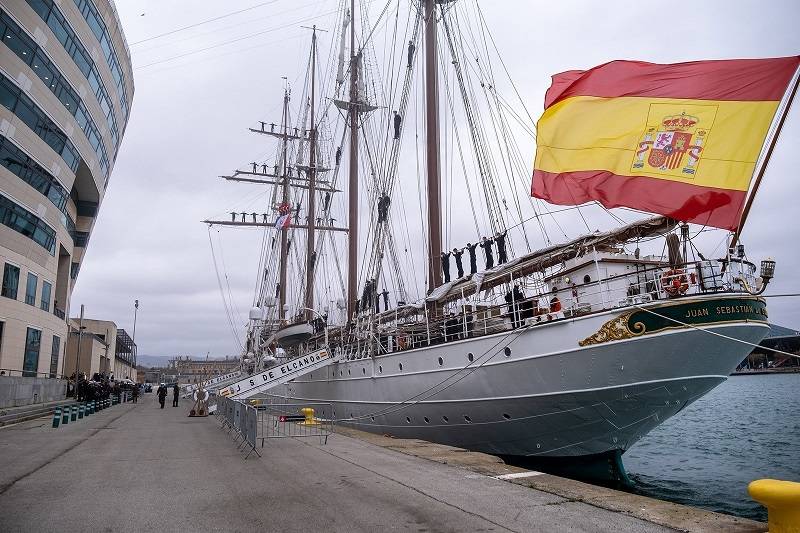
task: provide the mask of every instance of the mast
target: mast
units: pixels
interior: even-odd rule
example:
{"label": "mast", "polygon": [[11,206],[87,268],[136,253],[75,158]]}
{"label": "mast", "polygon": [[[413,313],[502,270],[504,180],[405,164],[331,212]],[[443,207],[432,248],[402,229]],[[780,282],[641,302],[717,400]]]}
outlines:
{"label": "mast", "polygon": [[316,26],[312,27],[311,72],[310,122],[309,139],[309,148],[308,189],[309,197],[306,266],[306,276],[305,315],[307,320],[311,320],[313,316],[314,293],[314,269],[316,260],[315,243],[315,232],[316,176],[316,138],[315,115],[315,74],[316,52]]}
{"label": "mast", "polygon": [[[286,290],[288,256],[288,231],[281,228],[280,249],[279,297],[279,318],[281,325],[285,320]],[[283,121],[282,172],[283,177],[282,196],[282,206],[289,206],[289,181],[287,171],[288,120],[288,111],[289,95],[288,88],[285,88],[284,98]]]}
{"label": "mast", "polygon": [[442,284],[441,259],[441,236],[440,183],[438,96],[436,22],[435,0],[425,0],[425,34],[426,110],[426,126],[427,186],[429,254],[428,292]]}
{"label": "mast", "polygon": [[348,243],[348,266],[346,304],[348,321],[356,311],[355,303],[358,292],[357,286],[358,236],[358,121],[357,94],[357,78],[358,64],[355,45],[355,0],[351,0],[350,42],[351,60],[350,66],[349,117],[350,138],[348,196],[348,226],[349,230]]}

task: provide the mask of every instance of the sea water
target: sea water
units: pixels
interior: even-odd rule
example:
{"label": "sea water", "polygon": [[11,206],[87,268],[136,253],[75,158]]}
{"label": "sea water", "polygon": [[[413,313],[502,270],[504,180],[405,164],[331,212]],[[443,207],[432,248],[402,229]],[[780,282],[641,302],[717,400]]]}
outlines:
{"label": "sea water", "polygon": [[748,482],[762,478],[773,478],[800,482],[800,374],[772,374],[768,375],[734,376],[655,429],[624,454],[623,461],[630,477],[636,484],[634,491],[652,497],[762,521],[766,521],[766,510],[750,498],[747,492]]}

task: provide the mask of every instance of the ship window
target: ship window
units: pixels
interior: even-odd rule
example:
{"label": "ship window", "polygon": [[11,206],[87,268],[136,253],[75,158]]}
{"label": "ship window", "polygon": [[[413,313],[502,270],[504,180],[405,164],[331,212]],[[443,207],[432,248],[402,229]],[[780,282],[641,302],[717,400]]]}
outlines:
{"label": "ship window", "polygon": [[352,370],[348,369],[348,375],[351,375],[351,371]]}
{"label": "ship window", "polygon": [[502,414],[504,415],[502,415],[504,419],[509,420],[507,419],[511,419],[511,416],[505,413]]}
{"label": "ship window", "polygon": [[343,376],[343,372],[344,371],[340,370],[340,377]]}
{"label": "ship window", "polygon": [[430,423],[430,421],[428,417],[424,417],[424,421],[427,423]]}
{"label": "ship window", "polygon": [[379,373],[382,373],[382,367],[383,366],[379,365]]}
{"label": "ship window", "polygon": [[364,374],[364,376],[366,372],[364,367],[363,369],[362,367],[362,374]]}
{"label": "ship window", "polygon": [[467,354],[468,361],[469,360],[471,363],[474,359],[474,356],[472,352],[471,352]]}
{"label": "ship window", "polygon": [[505,347],[504,349],[504,353],[507,357],[511,355],[511,349],[509,347]]}
{"label": "ship window", "polygon": [[375,417],[373,416],[371,416],[371,421],[373,422],[375,421]]}
{"label": "ship window", "polygon": [[464,418],[466,422],[470,423],[472,422],[470,417],[466,415],[464,415]]}
{"label": "ship window", "polygon": [[589,283],[591,282],[591,278],[588,274],[584,276],[583,281],[585,283]]}
{"label": "ship window", "polygon": [[402,363],[399,363],[399,370],[401,371],[403,370],[403,366]]}
{"label": "ship window", "polygon": [[442,416],[443,421],[448,424],[449,420],[447,416]]}
{"label": "ship window", "polygon": [[438,361],[439,366],[442,366],[443,364],[443,359],[440,357],[439,356]]}
{"label": "ship window", "polygon": [[410,417],[406,417],[407,424],[408,422],[410,425],[411,421]]}

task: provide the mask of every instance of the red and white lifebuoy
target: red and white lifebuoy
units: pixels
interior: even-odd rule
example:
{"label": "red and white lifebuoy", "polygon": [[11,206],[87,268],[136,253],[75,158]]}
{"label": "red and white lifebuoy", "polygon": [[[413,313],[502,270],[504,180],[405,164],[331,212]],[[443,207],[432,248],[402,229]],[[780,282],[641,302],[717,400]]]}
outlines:
{"label": "red and white lifebuoy", "polygon": [[664,272],[661,277],[661,286],[664,291],[671,296],[677,296],[685,294],[690,286],[684,269],[671,269]]}

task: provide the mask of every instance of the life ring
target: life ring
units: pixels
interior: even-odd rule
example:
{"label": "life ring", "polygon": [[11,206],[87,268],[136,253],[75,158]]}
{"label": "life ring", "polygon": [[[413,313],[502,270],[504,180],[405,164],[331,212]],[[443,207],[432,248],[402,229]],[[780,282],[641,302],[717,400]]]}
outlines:
{"label": "life ring", "polygon": [[688,279],[684,270],[682,269],[671,269],[664,272],[661,277],[661,286],[664,291],[671,296],[676,296],[685,294],[689,287]]}
{"label": "life ring", "polygon": [[554,313],[562,310],[562,305],[558,297],[556,296],[555,296],[551,299],[550,304],[550,311]]}

